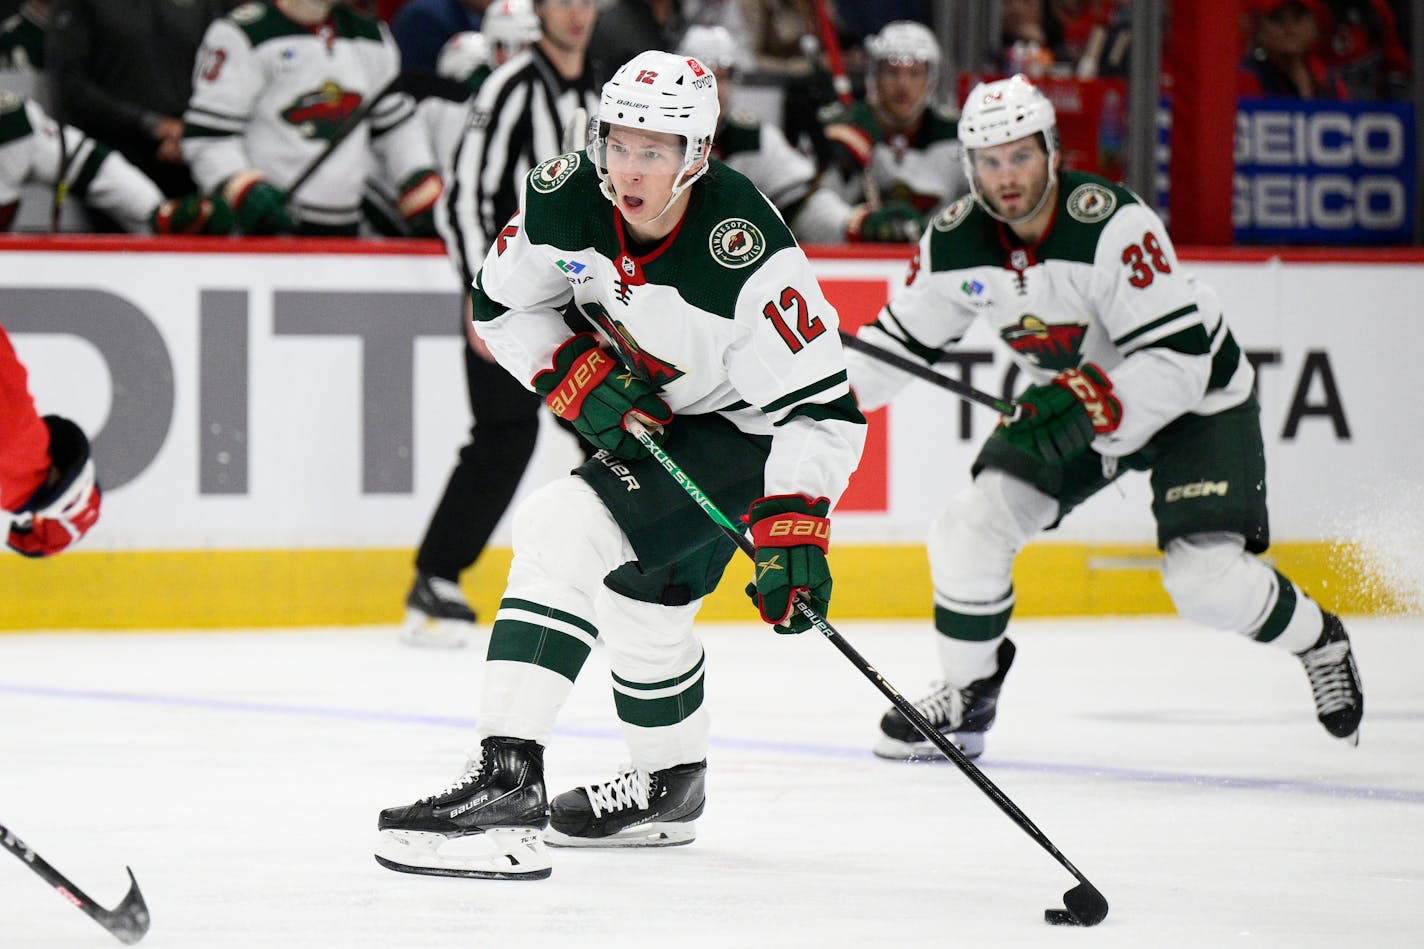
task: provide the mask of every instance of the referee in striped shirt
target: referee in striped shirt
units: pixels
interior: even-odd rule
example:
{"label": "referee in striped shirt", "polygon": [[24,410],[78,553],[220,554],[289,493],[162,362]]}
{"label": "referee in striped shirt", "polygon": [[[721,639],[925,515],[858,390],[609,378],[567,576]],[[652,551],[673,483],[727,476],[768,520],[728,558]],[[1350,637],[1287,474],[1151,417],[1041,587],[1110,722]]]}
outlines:
{"label": "referee in striped shirt", "polygon": [[[586,54],[596,16],[595,0],[535,0],[534,9],[541,22],[541,39],[501,65],[482,83],[471,113],[470,125],[455,152],[445,198],[436,215],[441,234],[468,293],[489,245],[517,209],[524,178],[535,165],[562,152],[564,132],[579,108],[596,115],[602,83],[590,71]],[[414,645],[463,646],[476,617],[459,590],[458,576],[476,561],[512,499],[532,455],[539,426],[540,401],[494,361],[474,332],[467,310],[461,318],[468,345],[463,356],[474,423],[416,555],[417,576],[408,596],[403,640]]]}

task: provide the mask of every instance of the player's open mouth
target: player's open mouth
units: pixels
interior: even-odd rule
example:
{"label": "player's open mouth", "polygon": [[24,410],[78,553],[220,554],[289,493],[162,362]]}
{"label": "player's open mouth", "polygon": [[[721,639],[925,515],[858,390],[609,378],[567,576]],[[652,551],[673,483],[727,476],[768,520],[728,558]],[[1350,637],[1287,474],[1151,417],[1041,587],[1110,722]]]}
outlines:
{"label": "player's open mouth", "polygon": [[625,206],[632,210],[636,210],[642,206],[644,202],[642,198],[629,195],[625,195],[623,199]]}

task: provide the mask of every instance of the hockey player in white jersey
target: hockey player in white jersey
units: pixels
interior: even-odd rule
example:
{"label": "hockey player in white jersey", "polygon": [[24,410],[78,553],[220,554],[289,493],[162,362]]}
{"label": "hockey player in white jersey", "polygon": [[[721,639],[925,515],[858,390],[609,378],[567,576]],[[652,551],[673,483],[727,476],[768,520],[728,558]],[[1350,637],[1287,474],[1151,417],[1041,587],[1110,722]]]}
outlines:
{"label": "hockey player in white jersey", "polygon": [[717,76],[721,115],[714,145],[714,156],[749,178],[779,208],[796,238],[804,243],[881,242],[914,242],[922,229],[920,215],[907,205],[898,203],[876,208],[864,203],[852,207],[833,187],[826,186],[813,161],[790,144],[780,129],[751,115],[730,110],[739,50],[730,31],[721,26],[691,26],[683,37],[678,51],[704,63]]}
{"label": "hockey player in white jersey", "polygon": [[[602,451],[574,472],[539,489],[518,507],[513,522],[514,561],[491,635],[479,716],[480,752],[453,785],[417,803],[381,812],[379,862],[393,869],[416,873],[486,877],[543,877],[551,867],[541,834],[548,822],[548,843],[564,846],[662,846],[691,842],[704,804],[709,715],[703,704],[704,655],[692,624],[703,596],[714,588],[736,548],[623,426],[630,416],[660,430],[668,449],[723,510],[745,510],[757,553],[751,593],[765,621],[793,633],[807,625],[790,607],[797,590],[824,612],[830,599],[829,516],[859,458],[866,426],[848,387],[836,316],[780,215],[746,178],[708,157],[719,111],[714,78],[696,59],[650,50],[629,61],[604,87],[588,150],[547,159],[529,174],[518,211],[498,233],[472,291],[478,330],[500,362]],[[614,777],[547,799],[543,779],[543,749],[582,664],[598,637],[604,637],[632,765]],[[572,333],[565,316],[597,328]]]}
{"label": "hockey player in white jersey", "polygon": [[365,119],[293,196],[285,193],[311,161],[323,153],[342,121],[371,97],[378,95],[399,72],[399,54],[386,25],[333,0],[273,0],[244,4],[209,26],[196,58],[193,93],[184,120],[183,154],[201,188],[224,197],[235,211],[240,229],[246,234],[299,233],[334,236],[356,234],[363,183],[374,152],[384,174],[398,185],[400,211],[416,232],[434,235],[433,208],[443,188],[433,155],[420,127],[410,120],[415,107],[409,95],[395,92],[380,99]]}
{"label": "hockey player in white jersey", "polygon": [[61,200],[72,200],[103,213],[131,233],[227,234],[232,228],[232,213],[221,200],[192,195],[179,199],[166,199],[156,184],[119,154],[72,127],[62,126],[48,115],[37,102],[0,89],[0,231],[10,229],[16,217],[25,184],[46,185],[52,195],[57,181],[61,181]]}
{"label": "hockey player in white jersey", "polygon": [[960,160],[961,149],[953,116],[931,100],[938,81],[941,52],[936,36],[924,25],[913,21],[894,21],[867,40],[867,97],[848,106],[831,105],[820,116],[833,157],[826,175],[836,182],[842,196],[852,204],[868,203],[871,208],[908,207],[921,216],[921,223],[967,190]]}
{"label": "hockey player in white jersey", "polygon": [[[1008,347],[1017,366],[1034,382],[1019,399],[1021,414],[994,430],[974,464],[972,484],[954,497],[930,528],[928,551],[934,588],[934,619],[944,681],[916,706],[970,757],[979,755],[1016,648],[1005,635],[1014,603],[1010,566],[1023,545],[1127,470],[1149,470],[1164,584],[1181,616],[1285,650],[1304,663],[1321,725],[1338,738],[1357,743],[1364,695],[1343,624],[1258,556],[1269,545],[1264,453],[1253,371],[1225,322],[1215,294],[1183,270],[1161,219],[1132,192],[1093,175],[1061,170],[1053,106],[1025,77],[975,86],[958,122],[972,192],[936,217],[922,238],[905,284],[858,338],[932,365],[981,318]],[[855,351],[847,361],[861,405],[872,409],[888,402],[910,377]],[[893,708],[883,717],[877,755],[911,759],[936,753]]]}

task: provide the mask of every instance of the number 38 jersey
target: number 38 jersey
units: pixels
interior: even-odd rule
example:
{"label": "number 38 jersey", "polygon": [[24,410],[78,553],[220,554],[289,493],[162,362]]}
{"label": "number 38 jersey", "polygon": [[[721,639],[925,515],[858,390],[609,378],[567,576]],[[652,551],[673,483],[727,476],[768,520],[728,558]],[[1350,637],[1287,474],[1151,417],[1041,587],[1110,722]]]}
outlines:
{"label": "number 38 jersey", "polygon": [[586,156],[572,152],[546,161],[530,171],[519,210],[495,237],[474,284],[473,302],[478,331],[500,363],[525,385],[552,364],[554,351],[571,335],[563,315],[570,302],[616,351],[625,363],[657,389],[676,415],[718,413],[747,434],[772,436],[763,489],[766,495],[797,493],[837,501],[859,460],[866,425],[849,389],[836,312],[823,297],[808,261],[769,201],[743,176],[717,161],[692,187],[686,213],[672,233],[652,248],[635,246]]}
{"label": "number 38 jersey", "polygon": [[[1094,448],[1104,455],[1123,456],[1141,448],[1160,428],[1183,413],[1212,414],[1242,403],[1252,392],[1253,372],[1227,326],[1213,291],[1183,270],[1161,219],[1130,191],[1087,173],[1067,172],[1060,175],[1054,220],[1037,244],[1025,247],[1006,225],[993,219],[968,195],[937,215],[924,233],[905,281],[873,323],[858,333],[864,340],[932,364],[945,355],[982,318],[1035,384],[1045,382],[1059,372],[1091,361],[1105,369],[1124,408],[1119,430],[1094,441]],[[863,406],[875,408],[888,402],[911,377],[854,351],[848,355],[851,378]]]}

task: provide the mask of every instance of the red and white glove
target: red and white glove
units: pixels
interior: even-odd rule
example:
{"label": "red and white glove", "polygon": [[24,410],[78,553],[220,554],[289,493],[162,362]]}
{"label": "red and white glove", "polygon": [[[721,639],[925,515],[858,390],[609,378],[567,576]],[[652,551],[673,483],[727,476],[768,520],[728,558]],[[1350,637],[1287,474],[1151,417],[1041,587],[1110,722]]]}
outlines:
{"label": "red and white glove", "polygon": [[71,420],[49,414],[43,419],[50,432],[51,476],[17,512],[7,537],[8,546],[26,557],[46,557],[59,553],[84,536],[99,519],[101,491],[97,483],[87,437]]}

